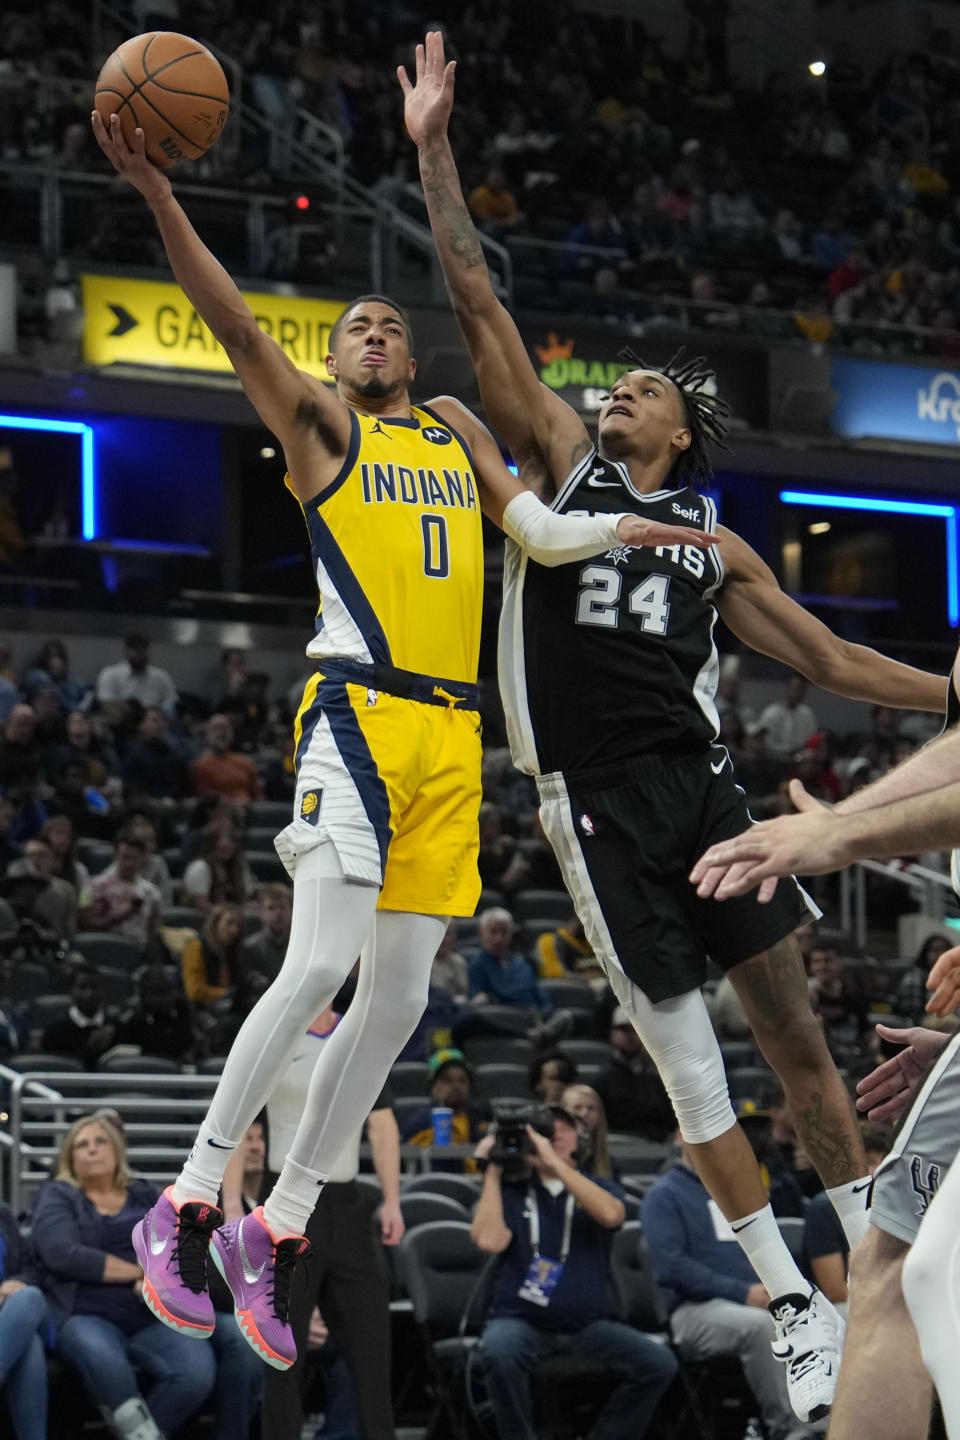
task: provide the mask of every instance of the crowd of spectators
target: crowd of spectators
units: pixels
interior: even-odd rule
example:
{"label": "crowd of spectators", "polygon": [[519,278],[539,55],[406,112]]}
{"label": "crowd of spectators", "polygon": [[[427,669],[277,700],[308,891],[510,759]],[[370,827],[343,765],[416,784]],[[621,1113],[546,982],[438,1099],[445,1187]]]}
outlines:
{"label": "crowd of spectators", "polygon": [[[664,294],[687,300],[686,322],[824,340],[851,338],[865,348],[925,349],[950,359],[960,354],[955,322],[960,298],[960,197],[956,196],[960,68],[948,31],[936,31],[925,49],[891,54],[876,73],[867,74],[851,46],[836,45],[823,75],[771,73],[761,93],[734,88],[727,69],[722,19],[706,33],[695,20],[683,60],[672,61],[635,18],[629,22],[539,1],[521,15],[504,0],[472,0],[448,28],[448,49],[459,62],[453,140],[475,220],[492,235],[513,245],[519,301],[627,319],[650,319]],[[306,111],[341,133],[352,173],[369,189],[402,202],[404,184],[416,178],[415,156],[402,130],[395,67],[436,16],[428,8],[372,3],[359,16],[339,0],[306,17],[290,0],[279,0],[268,16],[239,0],[206,0],[185,13],[176,0],[153,6],[146,0],[133,6],[131,24],[184,28],[215,44],[243,68],[245,100],[287,138],[296,137]],[[27,6],[20,0],[0,18],[0,153],[4,158],[85,170],[102,163],[89,135],[87,83],[108,50],[126,36],[106,22],[96,37],[62,0]],[[252,141],[190,171],[193,177],[283,189],[275,164]],[[886,329],[892,324],[926,332],[912,338]]]}
{"label": "crowd of spectators", "polygon": [[[279,972],[291,924],[292,890],[271,846],[292,794],[286,697],[274,702],[268,676],[249,674],[242,651],[227,651],[202,696],[153,662],[147,638],[133,634],[94,674],[77,675],[63,641],[49,640],[36,655],[3,647],[0,719],[0,1059],[15,1067],[38,1051],[49,1064],[120,1073],[135,1055],[168,1069],[193,1069],[226,1051],[248,1011]],[[575,914],[536,818],[536,791],[493,743],[484,755],[480,866],[485,889],[477,916],[452,923],[434,963],[426,1015],[394,1070],[396,1122],[408,1156],[424,1152],[433,1171],[475,1176],[491,1147],[491,1124],[506,1106],[554,1107],[553,1158],[540,1146],[541,1174],[573,1189],[589,1177],[602,1231],[635,1214],[663,1166],[683,1206],[705,1203],[688,1167],[672,1171],[675,1121],[664,1088],[625,1012],[618,1007]],[[20,1348],[7,1367],[11,1407],[36,1370],[52,1306],[62,1332],[61,1356],[81,1371],[103,1406],[140,1424],[146,1407],[170,1424],[205,1400],[224,1435],[257,1408],[245,1348],[230,1350],[231,1325],[198,1370],[188,1346],[172,1412],[162,1378],[141,1394],[144,1332],[135,1293],[138,1275],[122,1239],[150,1197],[123,1160],[123,1135],[90,1118],[66,1137],[55,1178],[39,1190],[32,1222],[39,1273],[20,1254],[12,1216],[0,1294],[18,1299]],[[920,717],[877,710],[863,732],[832,742],[797,676],[786,676],[782,697],[755,711],[742,699],[736,663],[723,661],[721,704],[724,732],[757,813],[783,809],[785,780],[798,773],[813,792],[831,800],[884,771],[927,734]],[[948,941],[932,932],[914,958],[891,966],[850,954],[846,938],[812,925],[802,939],[812,999],[836,1058],[852,1082],[872,1066],[879,1049],[872,1022],[922,1022],[926,972]],[[757,1147],[780,1215],[805,1216],[820,1187],[772,1076],[755,1050],[731,984],[712,978],[705,987],[735,1103]],[[599,1291],[588,1314],[640,1385],[639,1349]],[[508,1337],[522,1317],[496,1310],[488,1346],[502,1408],[513,1384]],[[507,1238],[487,1189],[489,1229],[473,1226],[480,1245],[503,1255],[504,1275],[522,1264],[523,1244]],[[676,1290],[674,1339],[693,1356],[709,1354],[702,1327]],[[846,1272],[827,1214],[820,1226],[817,1257],[839,1299]],[[715,1298],[755,1310],[755,1283],[736,1263]],[[665,1360],[641,1388],[650,1414],[674,1367]],[[82,1271],[84,1246],[112,1257],[110,1275]],[[581,1239],[605,1265],[609,1242],[598,1233]],[[524,1331],[523,1345],[546,1354],[556,1345]],[[449,1146],[436,1133],[437,1110],[450,1113]],[[564,1212],[555,1185],[543,1213]],[[677,1279],[665,1261],[661,1277],[669,1294]],[[773,1415],[776,1400],[759,1384],[758,1397]],[[502,1224],[513,1234],[509,1195]]]}

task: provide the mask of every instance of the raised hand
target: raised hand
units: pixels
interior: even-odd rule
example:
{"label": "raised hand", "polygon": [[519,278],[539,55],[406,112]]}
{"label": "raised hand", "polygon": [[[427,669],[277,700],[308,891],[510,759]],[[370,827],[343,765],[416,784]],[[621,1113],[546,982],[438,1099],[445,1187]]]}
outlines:
{"label": "raised hand", "polygon": [[147,158],[145,151],[145,139],[143,130],[138,126],[134,133],[133,149],[126,141],[118,115],[111,115],[109,131],[98,111],[94,110],[91,117],[92,126],[98,144],[118,174],[142,194],[150,205],[171,192],[170,181],[162,171]]}
{"label": "raised hand", "polygon": [[646,546],[657,547],[670,547],[687,545],[702,549],[707,549],[719,543],[719,536],[701,530],[651,521],[638,516],[630,515],[622,517],[616,530],[624,544],[634,547]]}
{"label": "raised hand", "polygon": [[748,892],[760,884],[759,900],[764,903],[773,896],[777,878],[794,874],[822,874],[841,868],[849,862],[841,815],[827,808],[807,793],[799,781],[792,780],[789,788],[792,801],[801,813],[759,823],[735,838],[712,845],[697,862],[689,876],[700,897],[721,900]]}
{"label": "raised hand", "polygon": [[917,1083],[921,1080],[951,1037],[945,1034],[918,1027],[895,1029],[877,1023],[876,1032],[882,1039],[907,1047],[879,1066],[857,1083],[856,1109],[875,1122],[896,1122],[910,1102]]}
{"label": "raised hand", "polygon": [[415,83],[411,83],[404,65],[398,67],[397,76],[404,93],[404,118],[408,134],[416,145],[445,135],[453,103],[456,61],[446,62],[442,32],[432,31],[427,33],[424,45],[416,46]]}
{"label": "raised hand", "polygon": [[960,1003],[960,947],[954,947],[938,957],[927,978],[927,988],[934,992],[924,1008],[929,1012],[943,1017],[953,1012]]}

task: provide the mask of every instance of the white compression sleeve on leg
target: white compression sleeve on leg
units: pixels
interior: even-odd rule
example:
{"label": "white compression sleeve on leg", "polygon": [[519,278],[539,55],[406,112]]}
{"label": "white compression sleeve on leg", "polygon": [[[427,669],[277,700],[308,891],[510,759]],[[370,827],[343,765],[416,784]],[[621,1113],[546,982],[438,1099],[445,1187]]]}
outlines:
{"label": "white compression sleeve on leg", "polygon": [[302,1119],[275,1188],[263,1207],[266,1220],[279,1233],[302,1233],[326,1176],[363,1123],[375,1101],[400,1050],[412,1034],[425,1009],[433,959],[446,931],[446,920],[433,916],[380,910],[377,914],[372,935],[362,951],[356,994],[342,1021],[324,1048],[313,1072]]}
{"label": "white compression sleeve on leg", "polygon": [[921,1222],[917,1238],[905,1259],[902,1274],[903,1293],[920,1341],[923,1359],[937,1388],[949,1440],[960,1440],[960,1369],[956,1363],[960,1350],[960,1230],[956,1221],[960,1210],[960,1160],[959,1156],[953,1163]]}
{"label": "white compression sleeve on leg", "polygon": [[553,566],[589,557],[622,544],[616,529],[620,520],[627,517],[623,514],[586,516],[560,515],[551,510],[530,491],[513,498],[504,509],[502,529],[537,563]]}
{"label": "white compression sleeve on leg", "polygon": [[640,989],[621,972],[610,967],[608,974],[612,987],[655,1064],[673,1105],[684,1141],[691,1144],[705,1143],[722,1135],[737,1122],[730,1100],[722,1056],[700,990],[694,990],[654,1005]]}
{"label": "white compression sleeve on leg", "polygon": [[313,1018],[328,1005],[346,977],[371,930],[379,891],[376,886],[355,884],[344,879],[333,845],[327,841],[299,858],[295,875],[292,926],[286,957],[279,975],[247,1017],[232,1047],[213,1098],[190,1155],[173,1189],[176,1203],[200,1199],[215,1205],[221,1180],[230,1155],[282,1076],[293,1052]]}

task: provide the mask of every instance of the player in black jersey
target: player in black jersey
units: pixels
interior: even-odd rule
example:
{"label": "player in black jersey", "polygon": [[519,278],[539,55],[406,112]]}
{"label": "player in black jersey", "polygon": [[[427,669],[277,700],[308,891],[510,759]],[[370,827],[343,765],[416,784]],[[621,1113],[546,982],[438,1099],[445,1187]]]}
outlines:
{"label": "player in black jersey", "polygon": [[517,460],[521,477],[557,510],[599,513],[613,507],[715,530],[721,542],[714,549],[617,547],[588,563],[557,567],[552,577],[508,548],[500,654],[501,684],[515,764],[537,777],[544,826],[591,944],[666,1084],[699,1173],[771,1298],[774,1355],[784,1361],[791,1402],[804,1423],[827,1412],[835,1384],[843,1327],[829,1303],[804,1280],[780,1238],[752,1152],[730,1106],[722,1059],[699,989],[708,955],[731,976],[760,1048],[783,1084],[804,1147],[819,1171],[853,1248],[865,1231],[869,1177],[852,1106],[810,1009],[805,973],[793,931],[810,911],[795,881],[762,907],[753,894],[723,904],[698,896],[686,877],[704,849],[749,828],[750,820],[719,733],[715,696],[718,664],[711,633],[718,613],[742,642],[793,667],[814,682],[858,700],[943,712],[947,682],[840,640],[781,591],[773,573],[744,541],[717,525],[714,507],[692,484],[710,473],[709,444],[723,439],[723,407],[703,392],[711,373],[698,362],[655,369],[633,360],[600,412],[596,449],[576,413],[539,382],[514,323],[493,293],[479,241],[466,208],[446,132],[453,99],[453,66],[445,64],[441,35],[432,33],[418,50],[415,86],[401,70],[407,128],[418,148],[421,177],[441,265],[476,369],[486,411]]}

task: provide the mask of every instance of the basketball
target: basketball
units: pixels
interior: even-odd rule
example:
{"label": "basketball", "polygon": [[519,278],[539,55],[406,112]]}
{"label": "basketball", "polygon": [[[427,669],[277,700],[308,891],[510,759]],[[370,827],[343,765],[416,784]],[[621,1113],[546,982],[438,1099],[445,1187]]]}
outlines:
{"label": "basketball", "polygon": [[199,159],[220,136],[229,112],[229,94],[225,73],[214,55],[198,42],[180,33],[162,31],[142,34],[123,42],[105,63],[96,83],[95,105],[109,131],[110,114],[118,114],[125,139],[132,147],[136,126],[144,130],[147,157],[161,168],[183,159]]}

